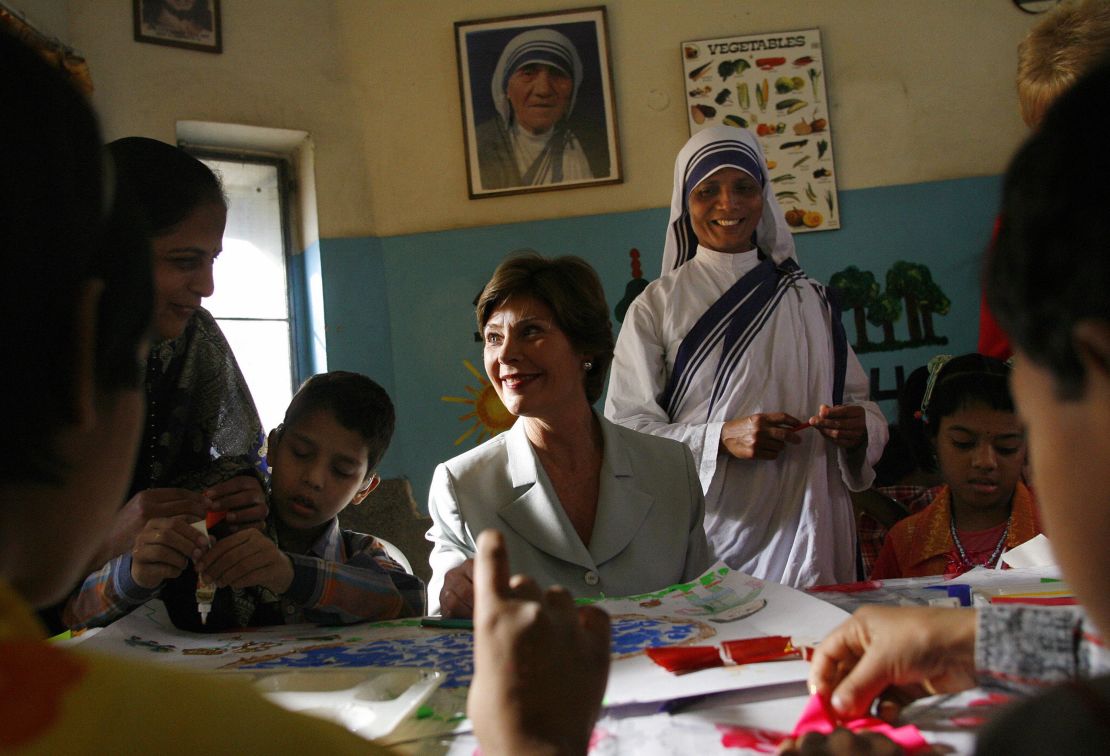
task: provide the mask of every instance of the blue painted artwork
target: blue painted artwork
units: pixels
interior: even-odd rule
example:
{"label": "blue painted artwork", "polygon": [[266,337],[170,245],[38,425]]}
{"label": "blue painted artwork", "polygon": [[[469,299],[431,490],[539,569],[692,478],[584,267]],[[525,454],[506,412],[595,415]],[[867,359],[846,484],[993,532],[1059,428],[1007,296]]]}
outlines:
{"label": "blue painted artwork", "polygon": [[695,620],[682,620],[671,618],[654,618],[634,615],[613,617],[611,626],[612,640],[612,654],[614,658],[622,658],[636,654],[650,647],[678,645],[700,640],[715,633],[704,624]]}
{"label": "blue painted artwork", "polygon": [[242,669],[346,667],[407,667],[436,668],[447,676],[443,686],[447,688],[469,686],[473,675],[473,639],[471,633],[455,633],[428,635],[424,637],[369,641],[345,645],[307,648],[258,663],[242,665]]}
{"label": "blue painted artwork", "polygon": [[[468,687],[473,677],[473,635],[467,632],[422,634],[416,637],[359,641],[303,648],[254,662],[235,665],[242,669],[348,667],[404,667],[435,668],[445,674],[444,688]],[[615,659],[637,654],[649,647],[681,644],[699,640],[713,634],[713,630],[700,621],[669,618],[652,618],[639,615],[626,615],[612,617],[612,652]]]}

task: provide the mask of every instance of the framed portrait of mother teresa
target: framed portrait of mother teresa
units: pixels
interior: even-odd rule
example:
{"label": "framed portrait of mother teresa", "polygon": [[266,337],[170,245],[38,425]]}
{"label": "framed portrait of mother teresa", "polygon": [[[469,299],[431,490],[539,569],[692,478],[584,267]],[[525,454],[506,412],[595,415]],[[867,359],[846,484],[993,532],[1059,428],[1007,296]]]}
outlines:
{"label": "framed portrait of mother teresa", "polygon": [[455,30],[470,199],[538,191],[548,191],[622,182],[622,177],[612,83],[605,7],[596,7],[493,19],[455,22]]}

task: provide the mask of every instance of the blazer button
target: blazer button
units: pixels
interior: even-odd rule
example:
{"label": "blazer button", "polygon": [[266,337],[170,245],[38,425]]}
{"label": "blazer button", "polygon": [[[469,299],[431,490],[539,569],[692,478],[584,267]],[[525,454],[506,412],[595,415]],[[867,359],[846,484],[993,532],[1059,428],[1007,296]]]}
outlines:
{"label": "blazer button", "polygon": [[599,576],[596,572],[592,571],[587,571],[584,576],[584,581],[587,585],[591,586],[595,586],[599,584],[600,580]]}

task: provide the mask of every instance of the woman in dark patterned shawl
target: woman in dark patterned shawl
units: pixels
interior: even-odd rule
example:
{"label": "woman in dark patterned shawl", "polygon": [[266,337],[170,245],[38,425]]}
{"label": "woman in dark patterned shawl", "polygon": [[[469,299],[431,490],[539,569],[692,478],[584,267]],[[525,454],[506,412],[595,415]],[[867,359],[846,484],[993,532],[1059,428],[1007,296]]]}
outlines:
{"label": "woman in dark patterned shawl", "polygon": [[[119,181],[133,190],[146,217],[152,249],[155,301],[153,345],[146,361],[147,421],[127,504],[118,513],[109,537],[88,568],[90,572],[131,551],[137,534],[152,520],[185,515],[190,520],[203,519],[208,511],[223,511],[228,514],[217,535],[245,527],[264,527],[267,510],[265,491],[264,431],[247,385],[226,340],[212,316],[200,306],[203,298],[213,294],[212,264],[221,251],[227,204],[219,179],[207,166],[178,148],[149,138],[131,137],[112,142],[107,148]],[[196,579],[190,563],[182,577]]]}

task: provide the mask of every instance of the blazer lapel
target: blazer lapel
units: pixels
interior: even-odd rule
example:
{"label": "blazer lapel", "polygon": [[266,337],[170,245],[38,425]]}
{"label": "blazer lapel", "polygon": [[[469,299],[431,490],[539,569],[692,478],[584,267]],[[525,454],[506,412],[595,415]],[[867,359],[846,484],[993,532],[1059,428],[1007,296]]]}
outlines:
{"label": "blazer lapel", "polygon": [[598,566],[620,554],[637,535],[654,502],[652,495],[638,488],[632,464],[631,450],[624,444],[618,430],[608,420],[600,419],[605,447],[598,502],[598,512],[589,549]]}
{"label": "blazer lapel", "polygon": [[577,535],[554,494],[552,485],[543,471],[525,434],[522,422],[517,422],[506,434],[506,450],[510,477],[514,492],[519,492],[517,498],[499,507],[499,515],[519,536],[535,547],[561,560],[595,570],[594,561]]}

